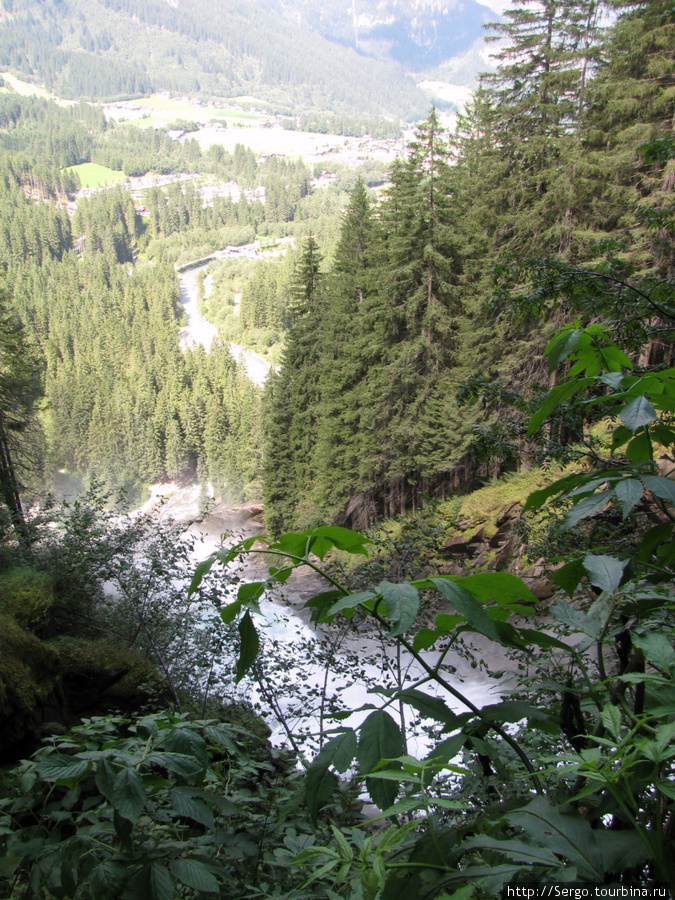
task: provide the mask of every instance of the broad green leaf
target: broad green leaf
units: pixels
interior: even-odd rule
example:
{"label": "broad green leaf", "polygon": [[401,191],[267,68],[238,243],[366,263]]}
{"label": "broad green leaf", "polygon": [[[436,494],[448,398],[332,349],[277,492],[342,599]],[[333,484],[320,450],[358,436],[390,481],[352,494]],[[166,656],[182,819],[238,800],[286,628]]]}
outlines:
{"label": "broad green leaf", "polygon": [[220,889],[217,880],[204,863],[194,859],[184,858],[180,858],[171,861],[169,864],[171,871],[177,880],[186,886],[200,892],[211,893],[219,893]]}
{"label": "broad green leaf", "polygon": [[292,573],[295,569],[295,565],[290,565],[280,568],[273,566],[269,566],[268,570],[270,577],[270,579],[279,584],[285,584]]}
{"label": "broad green leaf", "polygon": [[[502,572],[486,572],[461,577],[461,585],[480,601],[484,602],[493,601],[500,605],[511,606],[522,602],[536,605],[538,601],[532,592],[519,577],[510,573]],[[523,612],[522,608],[519,612]]]}
{"label": "broad green leaf", "polygon": [[129,870],[121,863],[110,860],[104,860],[94,868],[89,880],[89,889],[93,900],[111,900],[120,896],[123,888],[129,877]]}
{"label": "broad green leaf", "polygon": [[439,591],[470,624],[479,632],[495,641],[500,642],[500,637],[492,620],[484,608],[467,589],[451,580],[440,578],[429,579]]}
{"label": "broad green leaf", "polygon": [[675,653],[671,641],[665,633],[661,632],[654,632],[643,635],[632,633],[631,637],[633,645],[643,653],[646,659],[650,662],[658,669],[665,672],[669,672],[672,667],[675,666]]}
{"label": "broad green leaf", "polygon": [[603,708],[601,715],[601,720],[604,727],[609,734],[618,742],[619,740],[621,725],[621,714],[618,708],[611,703],[607,703]]}
{"label": "broad green leaf", "polygon": [[346,609],[352,609],[376,597],[375,592],[367,591],[347,595],[343,597],[330,607],[327,614],[333,615]]}
{"label": "broad green leaf", "polygon": [[578,524],[581,520],[596,514],[606,507],[614,490],[608,489],[585,499],[574,505],[564,516],[560,528],[561,532],[566,531]]}
{"label": "broad green leaf", "polygon": [[669,478],[657,476],[650,476],[646,475],[642,477],[643,484],[656,496],[669,501],[675,504],[675,481]]}
{"label": "broad green leaf", "polygon": [[144,809],[146,800],[145,789],[142,778],[134,768],[123,768],[116,777],[113,789],[112,802],[115,809],[123,818],[135,824]]}
{"label": "broad green leaf", "polygon": [[545,354],[548,358],[548,373],[550,376],[560,363],[571,355],[576,350],[579,343],[580,333],[580,329],[574,328],[572,329],[566,329],[552,338],[549,342],[545,350]]}
{"label": "broad green leaf", "polygon": [[114,829],[123,847],[130,848],[131,846],[131,835],[133,831],[134,824],[130,821],[119,814],[119,813],[115,808],[113,818],[113,823]]}
{"label": "broad green leaf", "polygon": [[599,632],[600,624],[597,619],[591,617],[572,606],[563,599],[559,599],[553,607],[551,611],[555,619],[568,626],[574,631],[581,632],[591,637],[596,638]]}
{"label": "broad green leaf", "polygon": [[643,493],[643,486],[639,479],[627,478],[615,483],[614,488],[615,495],[622,508],[623,518],[626,519],[632,510],[642,497]]}
{"label": "broad green leaf", "polygon": [[659,525],[655,526],[649,530],[638,544],[640,560],[645,563],[649,563],[654,553],[661,544],[672,540],[673,532],[675,527],[672,522],[667,522]]}
{"label": "broad green leaf", "polygon": [[595,555],[590,553],[584,558],[583,563],[591,584],[605,591],[613,592],[619,587],[626,563],[613,557],[601,555]]}
{"label": "broad green leaf", "polygon": [[465,617],[455,614],[440,614],[435,617],[434,623],[436,627],[436,631],[439,636],[451,634],[456,630],[457,626],[465,621]]}
{"label": "broad green leaf", "polygon": [[607,373],[598,377],[598,381],[616,391],[622,386],[623,378],[623,374],[619,371]]}
{"label": "broad green leaf", "polygon": [[451,730],[461,726],[463,719],[451,710],[441,698],[432,696],[416,689],[408,689],[397,693],[396,698],[420,712],[424,717],[436,720],[444,725],[444,730]]}
{"label": "broad green leaf", "polygon": [[470,900],[475,896],[477,888],[476,885],[471,884],[459,888],[453,891],[452,894],[444,893],[436,898],[436,900]]}
{"label": "broad green leaf", "polygon": [[[369,715],[361,727],[357,750],[357,759],[361,773],[367,775],[375,770],[382,759],[393,759],[404,754],[404,742],[400,729],[394,720],[386,711],[378,710]],[[399,789],[396,782],[367,778],[366,784],[371,797],[380,809],[385,809],[394,803]]]}
{"label": "broad green leaf", "polygon": [[196,567],[188,592],[188,599],[192,596],[199,587],[203,578],[210,570],[216,561],[216,556],[214,555],[199,563]]}
{"label": "broad green leaf", "polygon": [[220,610],[220,615],[223,622],[227,625],[232,623],[240,612],[242,608],[242,602],[236,601],[229,604]]}
{"label": "broad green leaf", "polygon": [[518,633],[519,637],[528,644],[533,644],[544,649],[560,649],[566,651],[570,649],[568,645],[543,631],[541,632],[529,629],[519,628]]}
{"label": "broad green leaf", "polygon": [[610,373],[618,376],[614,383],[618,387],[623,379],[620,371],[624,368],[633,368],[632,364],[628,356],[615,345],[611,345],[602,347],[602,360],[605,366],[609,367]]}
{"label": "broad green leaf", "polygon": [[549,718],[548,713],[523,701],[503,701],[500,703],[483,707],[480,712],[481,720],[487,722],[517,722],[528,718],[528,722],[545,721]]}
{"label": "broad green leaf", "polygon": [[419,593],[412,585],[405,583],[394,583],[384,580],[377,585],[377,593],[382,596],[387,617],[393,622],[390,631],[390,636],[397,636],[406,632],[415,621],[419,608]]}
{"label": "broad green leaf", "polygon": [[551,576],[552,581],[559,587],[563,588],[570,597],[573,597],[581,580],[586,574],[582,560],[572,560],[553,572]]}
{"label": "broad green leaf", "polygon": [[558,480],[546,487],[533,492],[528,495],[524,508],[526,510],[538,508],[544,505],[547,500],[554,496],[571,490],[587,482],[590,477],[596,477],[598,473],[594,473],[593,476],[586,474],[578,474],[570,475]]}
{"label": "broad green leaf", "polygon": [[461,846],[473,849],[489,849],[499,851],[508,861],[526,863],[533,866],[543,866],[557,869],[561,863],[552,851],[543,847],[525,843],[515,838],[499,840],[484,834],[480,834],[467,838]]}
{"label": "broad green leaf", "polygon": [[333,589],[317,594],[305,602],[304,607],[312,610],[311,617],[312,621],[325,621],[324,617],[329,615],[328,610],[335,602],[345,595],[344,591]]}
{"label": "broad green leaf", "polygon": [[625,406],[619,414],[619,417],[626,427],[634,433],[639,428],[648,424],[656,419],[657,415],[655,409],[645,396],[639,396]]}
{"label": "broad green leaf", "polygon": [[275,542],[270,545],[270,549],[278,550],[291,557],[296,557],[303,558],[313,542],[310,531],[306,531],[301,533],[290,532],[281,535]]}
{"label": "broad green leaf", "polygon": [[313,822],[316,825],[318,813],[322,807],[326,805],[337,788],[339,783],[337,776],[330,770],[328,765],[319,764],[315,761],[308,769],[304,780],[306,802]]}
{"label": "broad green leaf", "polygon": [[47,781],[56,781],[77,779],[90,770],[92,766],[91,761],[76,758],[71,756],[54,754],[38,764],[38,771],[41,777]]}
{"label": "broad green leaf", "polygon": [[171,804],[174,810],[181,816],[189,818],[203,825],[210,830],[214,825],[214,818],[212,810],[200,799],[193,796],[192,792],[188,789],[182,788],[176,788],[171,791],[170,796]]}
{"label": "broad green leaf", "polygon": [[212,743],[218,744],[226,749],[232,756],[236,756],[239,751],[233,740],[233,736],[228,726],[224,724],[210,725],[204,729],[204,736]]}
{"label": "broad green leaf", "polygon": [[675,800],[675,783],[673,783],[664,779],[657,779],[655,783],[656,788],[663,794],[669,798]]}
{"label": "broad green leaf", "polygon": [[173,877],[167,868],[158,862],[151,862],[132,878],[129,884],[133,891],[132,896],[149,900],[173,900],[175,887]]}
{"label": "broad green leaf", "polygon": [[200,763],[203,768],[207,767],[209,763],[207,748],[206,743],[203,737],[191,728],[180,727],[174,729],[165,741],[165,746],[167,751],[193,757]]}
{"label": "broad green leaf", "polygon": [[653,457],[653,448],[649,433],[645,430],[637,434],[629,443],[625,451],[625,455],[630,462],[637,464],[650,461]]}
{"label": "broad green leaf", "polygon": [[357,745],[356,733],[352,729],[348,729],[334,738],[325,745],[317,756],[314,762],[319,766],[326,766],[333,765],[340,773],[344,773],[351,765],[356,755]]}
{"label": "broad green leaf", "polygon": [[[430,760],[438,759],[442,761],[451,761],[460,753],[466,742],[467,738],[465,734],[462,733],[448,738],[438,743],[434,747],[429,753],[427,759]],[[462,714],[462,726],[470,718],[469,714]]]}
{"label": "broad green leaf", "polygon": [[631,830],[621,831],[606,829],[596,829],[593,833],[594,840],[599,850],[605,872],[620,875],[637,867],[643,868],[649,857],[646,847],[641,841],[636,839],[635,831]]}
{"label": "broad green leaf", "polygon": [[186,755],[180,753],[164,752],[153,752],[146,757],[146,762],[154,764],[183,777],[190,778],[196,775],[204,770],[204,766],[196,759],[192,756]]}
{"label": "broad green leaf", "polygon": [[506,817],[510,824],[524,829],[533,842],[545,847],[554,853],[559,853],[571,865],[575,866],[581,878],[599,883],[603,883],[604,869],[601,855],[594,839],[594,834],[588,822],[576,813],[563,814],[544,797],[538,796],[523,809],[508,813]]}
{"label": "broad green leaf", "polygon": [[599,487],[607,483],[609,479],[606,477],[599,477],[587,482],[578,488],[566,494],[566,499],[572,500],[576,500],[594,493],[597,489]]}
{"label": "broad green leaf", "polygon": [[259,651],[259,637],[254,625],[248,609],[240,621],[238,628],[241,641],[239,657],[237,663],[235,681],[238,683],[255,662]]}
{"label": "broad green leaf", "polygon": [[675,429],[660,422],[651,427],[651,436],[653,441],[665,447],[671,447],[675,442]]}
{"label": "broad green leaf", "polygon": [[[4,856],[0,858],[0,878],[7,879],[11,879],[19,867],[24,861],[25,857],[21,856]],[[8,833],[13,833],[10,829]]]}
{"label": "broad green leaf", "polygon": [[110,802],[112,802],[114,784],[117,773],[113,767],[107,759],[102,759],[97,762],[95,773],[95,781],[98,789],[105,798]]}
{"label": "broad green leaf", "polygon": [[353,554],[368,556],[368,552],[364,546],[370,542],[367,537],[359,532],[342,527],[336,526],[322,526],[315,529],[312,534],[318,537],[324,538],[328,540],[334,545],[336,549]]}
{"label": "broad green leaf", "polygon": [[578,379],[569,381],[557,386],[550,391],[538,412],[533,415],[530,420],[527,431],[527,436],[531,437],[534,433],[544,422],[556,408],[568,400],[575,394],[580,392],[594,382],[594,378],[590,377]]}
{"label": "broad green leaf", "polygon": [[252,582],[241,584],[238,589],[237,596],[237,601],[241,604],[251,606],[256,609],[258,608],[258,602],[264,594],[267,587],[267,582]]}
{"label": "broad green leaf", "polygon": [[624,426],[617,426],[612,433],[612,452],[627,443],[631,438],[634,433]]}
{"label": "broad green leaf", "polygon": [[357,760],[362,774],[368,774],[375,770],[379,762],[384,759],[392,759],[404,754],[404,744],[400,729],[390,714],[383,710],[376,710],[369,715],[361,726],[357,750]]}
{"label": "broad green leaf", "polygon": [[433,646],[442,633],[438,630],[434,630],[427,628],[422,628],[417,631],[414,637],[413,644],[413,649],[418,652],[421,651],[426,650]]}

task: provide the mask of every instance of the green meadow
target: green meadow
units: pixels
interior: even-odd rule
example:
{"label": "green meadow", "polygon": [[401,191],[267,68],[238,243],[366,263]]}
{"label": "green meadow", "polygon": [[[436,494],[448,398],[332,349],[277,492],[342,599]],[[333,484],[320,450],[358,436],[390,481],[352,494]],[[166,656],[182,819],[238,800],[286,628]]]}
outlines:
{"label": "green meadow", "polygon": [[123,173],[95,163],[85,163],[68,168],[68,171],[76,173],[79,177],[82,188],[93,188],[100,187],[127,180],[127,176]]}

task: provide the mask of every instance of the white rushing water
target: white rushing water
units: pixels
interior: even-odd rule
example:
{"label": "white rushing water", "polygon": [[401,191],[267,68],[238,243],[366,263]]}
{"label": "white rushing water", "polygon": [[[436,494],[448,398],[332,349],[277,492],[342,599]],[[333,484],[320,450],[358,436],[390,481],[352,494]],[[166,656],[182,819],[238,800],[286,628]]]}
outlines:
{"label": "white rushing water", "polygon": [[[404,653],[399,655],[394,642],[383,641],[373,632],[346,631],[332,657],[331,671],[326,672],[326,660],[337,637],[334,630],[312,625],[304,602],[329,587],[318,574],[306,567],[295,571],[285,586],[264,597],[253,617],[267,649],[267,695],[260,685],[250,685],[250,698],[265,710],[276,743],[283,743],[287,735],[279,719],[285,717],[291,727],[318,729],[322,695],[326,712],[330,707],[360,710],[341,724],[358,725],[374,706],[382,706],[382,696],[369,692],[370,688],[408,686],[424,678],[418,664]],[[446,677],[478,708],[498,700],[497,682],[489,677],[484,663],[487,659],[493,669],[502,667],[503,655],[490,641],[474,636],[474,659],[453,653],[444,663],[452,673]],[[241,538],[263,533],[260,506],[229,507],[221,504],[188,531],[201,536],[194,559],[195,565],[220,546],[224,533],[235,533]],[[181,348],[203,346],[208,353],[218,331],[198,310],[198,273],[202,267],[189,270],[180,275],[181,299],[188,323],[180,332]],[[197,516],[201,490],[197,484],[179,488],[174,485],[154,485],[146,509],[163,497],[163,514],[187,524]],[[243,363],[252,382],[263,385],[271,366],[263,356],[231,342],[228,346],[237,360]],[[267,579],[267,570],[262,555],[251,554],[238,576],[249,582]],[[454,712],[466,712],[464,704],[434,684],[426,684],[420,689],[443,698]],[[409,753],[422,752],[427,745],[423,737],[410,742]],[[439,656],[429,651],[427,660],[433,664]],[[398,715],[398,709],[391,708],[392,715]]]}
{"label": "white rushing water", "polygon": [[[199,266],[180,274],[181,303],[188,323],[179,331],[179,341],[182,351],[202,345],[208,354],[213,342],[218,336],[217,328],[205,318],[198,308],[198,274],[204,266]],[[228,342],[230,351],[239,364],[243,364],[251,381],[259,387],[263,386],[271,367],[270,362],[262,355],[234,342]],[[205,287],[207,297],[211,286],[206,278]]]}
{"label": "white rushing water", "polygon": [[[292,729],[319,731],[321,698],[325,691],[324,713],[333,708],[359,710],[346,720],[323,723],[326,729],[338,724],[356,726],[375,708],[383,704],[382,694],[368,692],[382,685],[392,689],[402,682],[406,688],[424,676],[418,664],[404,652],[398,658],[395,643],[381,640],[373,631],[345,631],[334,653],[330,670],[326,673],[326,661],[338,636],[336,630],[310,624],[309,610],[303,608],[306,600],[330,587],[318,574],[306,567],[295,571],[285,586],[265,596],[253,618],[263,640],[263,669],[267,673],[264,690],[259,683],[250,683],[248,698],[262,708],[273,732],[272,739],[277,744],[285,743],[286,733],[280,718],[285,718]],[[234,508],[220,503],[196,525],[188,525],[197,515],[201,488],[195,484],[179,488],[170,484],[153,488],[154,503],[163,498],[163,515],[185,522],[191,534],[201,536],[194,554],[194,566],[221,545],[222,535],[236,532],[238,539],[262,533],[261,507],[253,504]],[[477,707],[497,702],[499,682],[489,677],[485,667],[453,653],[446,660],[446,667],[457,670],[445,676]],[[267,578],[267,564],[263,555],[252,553],[237,574],[246,583]],[[508,665],[492,643],[475,635],[476,659],[489,662],[492,669]],[[433,684],[425,684],[420,690],[442,697],[454,712],[467,712],[463,704]],[[429,744],[422,736],[409,742],[408,752],[422,754]],[[231,662],[216,663],[215,671],[225,673]],[[429,650],[426,660],[433,664],[439,656]],[[397,705],[389,710],[396,719],[400,715]]]}

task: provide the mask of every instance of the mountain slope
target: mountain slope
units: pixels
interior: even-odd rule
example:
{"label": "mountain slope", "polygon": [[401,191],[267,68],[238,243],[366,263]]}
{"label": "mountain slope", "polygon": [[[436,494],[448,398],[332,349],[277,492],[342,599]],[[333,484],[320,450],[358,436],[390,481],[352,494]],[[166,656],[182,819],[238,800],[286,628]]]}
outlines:
{"label": "mountain slope", "polygon": [[36,79],[64,97],[92,99],[142,95],[152,90],[197,91],[218,96],[256,95],[282,109],[290,105],[365,115],[384,114],[416,118],[427,104],[413,82],[400,69],[331,40],[311,28],[311,24],[272,3],[191,0],[89,0],[4,0],[0,20],[0,65]]}
{"label": "mountain slope", "polygon": [[276,0],[275,6],[287,17],[304,23],[330,40],[353,47],[370,56],[400,65],[404,70],[422,73],[468,51],[473,44],[482,37],[484,25],[499,17],[489,8],[473,0],[329,0]]}

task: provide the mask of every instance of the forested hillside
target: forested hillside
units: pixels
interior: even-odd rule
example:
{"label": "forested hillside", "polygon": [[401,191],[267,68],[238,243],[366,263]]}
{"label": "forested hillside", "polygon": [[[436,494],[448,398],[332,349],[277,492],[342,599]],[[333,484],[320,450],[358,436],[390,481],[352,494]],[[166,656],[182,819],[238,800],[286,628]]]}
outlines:
{"label": "forested hillside", "polygon": [[222,97],[255,96],[270,103],[275,110],[314,109],[363,115],[385,114],[407,118],[420,114],[424,106],[423,96],[411,79],[395,68],[331,41],[299,23],[295,17],[282,15],[266,4],[195,1],[185,5],[154,0],[72,0],[67,4],[49,0],[5,0],[0,18],[0,66],[31,77],[63,97],[92,100],[136,97],[163,90]]}
{"label": "forested hillside", "polygon": [[[276,238],[314,233],[329,247],[334,242],[340,213],[358,176],[343,166],[328,187],[312,191],[312,170],[299,159],[270,156],[262,161],[240,143],[231,154],[216,144],[203,153],[195,140],[174,141],[166,131],[108,124],[99,108],[83,103],[64,108],[50,101],[4,92],[0,98],[0,159],[1,173],[0,252],[7,289],[24,324],[39,345],[45,361],[44,402],[39,418],[44,434],[31,453],[36,463],[23,479],[35,491],[50,485],[55,468],[94,476],[138,495],[143,484],[190,475],[221,490],[225,482],[230,500],[257,499],[260,495],[261,436],[258,392],[237,368],[223,344],[207,356],[201,349],[181,353],[177,334],[183,320],[175,265],[205,257],[224,247],[249,243],[266,236],[273,247]],[[252,279],[254,262],[238,262],[246,286],[236,315],[227,266],[219,274],[207,311],[223,337],[263,350],[280,345],[287,324],[288,284],[294,266],[291,248],[282,281],[273,277],[274,265],[264,278]],[[94,163],[133,178],[151,173],[161,184],[127,190],[132,185],[74,196],[79,187],[78,166]],[[377,183],[384,178],[383,165],[371,161],[362,176]]]}
{"label": "forested hillside", "polygon": [[[0,494],[0,761],[15,767],[0,770],[0,893],[9,900],[272,900],[497,900],[503,896],[671,897],[675,888],[675,294],[675,8],[661,0],[624,3],[608,13],[593,0],[527,0],[497,28],[499,67],[481,86],[455,134],[446,135],[433,108],[379,199],[352,171],[310,172],[303,163],[170,141],[168,134],[107,126],[96,109],[0,95]],[[217,511],[216,525],[246,526],[196,562],[193,539],[157,513],[125,515],[99,483],[114,487],[183,476],[213,481],[229,501],[255,497],[262,481],[268,535],[253,521],[260,508]],[[215,257],[196,279],[203,306],[225,332],[265,348],[283,338],[281,364],[260,397],[220,341],[209,351],[180,351],[177,262],[192,264]],[[24,512],[21,493],[42,462],[89,475],[86,497]],[[134,173],[161,172],[167,181],[76,194],[78,165],[99,160]],[[261,233],[274,260],[215,253],[225,239],[240,244]],[[274,747],[263,716],[277,729]]]}
{"label": "forested hillside", "polygon": [[[39,418],[44,433],[32,455],[41,461],[48,486],[54,466],[99,477],[109,485],[139,494],[142,484],[196,474],[204,484],[209,480],[220,490],[226,482],[231,498],[257,498],[259,491],[259,396],[243,372],[239,371],[225,346],[218,344],[208,356],[201,349],[180,353],[177,332],[182,318],[176,273],[170,262],[135,263],[141,239],[165,236],[188,224],[188,204],[193,218],[198,215],[193,201],[178,191],[176,211],[161,191],[162,217],[154,194],[155,222],[143,223],[127,191],[119,188],[80,199],[72,222],[65,208],[66,192],[75,186],[67,167],[101,156],[108,162],[122,143],[104,142],[104,121],[84,104],[67,112],[46,101],[2,97],[1,162],[2,218],[0,248],[6,286],[25,325],[44,357],[44,405]],[[184,167],[191,171],[194,163],[181,153],[181,146],[148,133],[145,143],[126,142],[126,154],[138,164],[139,151],[145,154],[145,165]],[[223,238],[220,219],[199,222],[217,244]],[[41,474],[33,464],[26,476],[33,489],[39,489]],[[82,237],[80,259],[73,250],[76,237]]]}
{"label": "forested hillside", "polygon": [[[452,490],[517,461],[523,416],[547,380],[541,354],[552,329],[579,316],[583,323],[606,314],[621,328],[629,328],[631,307],[608,310],[581,300],[573,290],[550,301],[544,287],[551,279],[542,260],[555,256],[561,265],[586,265],[617,277],[658,271],[669,277],[671,256],[672,24],[658,3],[627,9],[611,29],[599,4],[583,3],[530,5],[510,12],[493,34],[503,40],[497,73],[486,77],[453,137],[443,134],[434,111],[419,129],[416,143],[394,168],[386,200],[375,208],[362,188],[355,192],[344,218],[340,243],[325,276],[319,265],[321,247],[310,241],[297,272],[292,322],[281,372],[270,381],[265,400],[265,490],[267,522],[273,533],[334,520],[365,524],[380,516],[413,510],[423,496],[445,497]],[[651,337],[650,354],[668,360],[671,350],[658,347],[658,332]],[[560,438],[571,442],[577,435],[573,429]]]}

